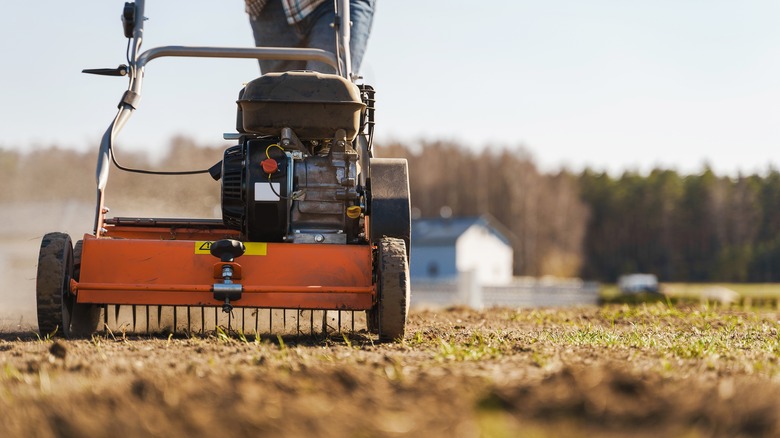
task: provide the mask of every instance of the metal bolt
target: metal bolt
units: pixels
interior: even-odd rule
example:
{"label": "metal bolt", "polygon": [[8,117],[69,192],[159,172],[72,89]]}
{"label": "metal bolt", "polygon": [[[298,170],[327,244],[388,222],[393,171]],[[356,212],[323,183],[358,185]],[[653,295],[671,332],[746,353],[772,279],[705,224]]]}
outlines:
{"label": "metal bolt", "polygon": [[320,243],[324,242],[325,239],[323,235],[319,234],[318,234],[316,235],[315,235],[314,239],[316,243]]}

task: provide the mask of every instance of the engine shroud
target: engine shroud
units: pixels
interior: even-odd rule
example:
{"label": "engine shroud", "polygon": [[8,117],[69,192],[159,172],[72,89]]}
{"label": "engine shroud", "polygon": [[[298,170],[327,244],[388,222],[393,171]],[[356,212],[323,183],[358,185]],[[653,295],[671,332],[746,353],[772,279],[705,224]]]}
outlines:
{"label": "engine shroud", "polygon": [[[222,173],[222,203],[223,221],[228,228],[239,230],[250,241],[279,242],[283,240],[288,228],[291,185],[292,162],[286,154],[271,145],[276,143],[272,140],[253,139],[227,149],[224,154]],[[261,163],[266,158],[266,151],[277,164],[277,171],[270,176],[263,171]]]}

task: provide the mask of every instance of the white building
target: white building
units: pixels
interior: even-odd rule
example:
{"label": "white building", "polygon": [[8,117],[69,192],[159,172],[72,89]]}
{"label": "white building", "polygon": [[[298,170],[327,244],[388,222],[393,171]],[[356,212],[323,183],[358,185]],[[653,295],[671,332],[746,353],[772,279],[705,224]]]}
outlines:
{"label": "white building", "polygon": [[508,237],[509,233],[489,215],[479,217],[453,218],[419,219],[412,221],[410,272],[411,281],[453,281],[463,272],[472,272],[478,284],[485,285],[504,285],[512,282],[513,272],[513,250]]}

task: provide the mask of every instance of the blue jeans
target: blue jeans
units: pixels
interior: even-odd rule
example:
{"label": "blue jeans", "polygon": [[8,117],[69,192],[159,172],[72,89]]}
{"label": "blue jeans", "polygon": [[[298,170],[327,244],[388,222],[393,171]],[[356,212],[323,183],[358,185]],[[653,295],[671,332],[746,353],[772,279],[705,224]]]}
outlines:
{"label": "blue jeans", "polygon": [[[336,34],[330,24],[334,22],[335,9],[333,0],[327,0],[301,21],[293,25],[288,25],[281,1],[270,0],[256,19],[250,19],[256,45],[274,47],[318,48],[336,54]],[[350,8],[352,25],[351,30],[350,48],[352,69],[353,73],[358,73],[365,50],[372,23],[376,0],[350,0]],[[259,60],[262,73],[296,70],[311,70],[326,73],[337,73],[332,67],[321,62],[315,61]]]}

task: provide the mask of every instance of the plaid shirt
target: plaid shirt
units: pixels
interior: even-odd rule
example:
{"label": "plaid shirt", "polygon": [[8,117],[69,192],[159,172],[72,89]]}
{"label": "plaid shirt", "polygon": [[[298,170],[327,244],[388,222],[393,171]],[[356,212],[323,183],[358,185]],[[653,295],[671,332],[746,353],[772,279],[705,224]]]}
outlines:
{"label": "plaid shirt", "polygon": [[[290,24],[296,24],[302,20],[322,3],[326,0],[281,0],[287,17],[287,22]],[[246,4],[245,10],[250,16],[255,17],[259,16],[263,8],[269,0],[245,0]],[[278,0],[270,0],[274,1]]]}

